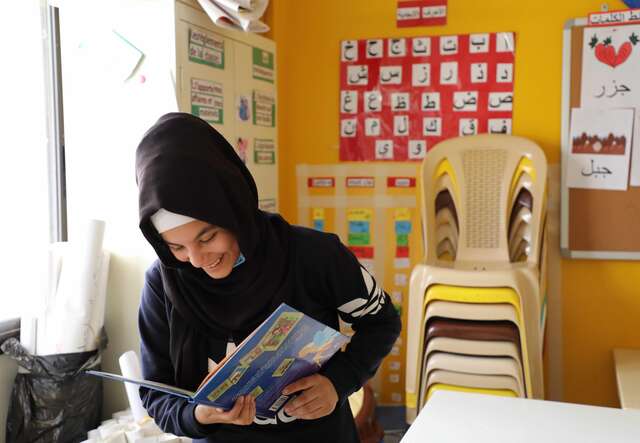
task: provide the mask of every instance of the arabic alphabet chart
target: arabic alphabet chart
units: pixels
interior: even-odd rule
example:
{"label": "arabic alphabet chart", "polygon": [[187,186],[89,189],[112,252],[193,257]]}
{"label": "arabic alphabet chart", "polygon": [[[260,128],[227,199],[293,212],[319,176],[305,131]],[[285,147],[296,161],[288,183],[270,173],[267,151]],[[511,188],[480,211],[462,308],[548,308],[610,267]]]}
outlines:
{"label": "arabic alphabet chart", "polygon": [[[640,23],[620,26],[599,26],[585,27],[582,54],[583,61],[582,69],[581,107],[599,109],[624,108],[637,108],[640,104]],[[635,120],[632,146],[631,151],[631,186],[640,186],[640,113],[635,111]]]}
{"label": "arabic alphabet chart", "polygon": [[628,186],[630,151],[630,145],[634,120],[634,109],[598,109],[574,108],[571,112],[571,127],[570,131],[571,149],[569,156],[567,168],[567,183],[570,188],[605,189],[610,190],[626,190]]}
{"label": "arabic alphabet chart", "polygon": [[484,133],[511,134],[512,122],[514,70],[514,34],[509,32],[424,37],[347,40],[341,41],[340,88],[340,161],[392,160],[396,161],[421,160],[429,149],[441,140],[452,137]]}
{"label": "arabic alphabet chart", "polygon": [[448,0],[400,0],[397,4],[396,21],[397,27],[437,26],[442,26],[447,24],[447,4]]}

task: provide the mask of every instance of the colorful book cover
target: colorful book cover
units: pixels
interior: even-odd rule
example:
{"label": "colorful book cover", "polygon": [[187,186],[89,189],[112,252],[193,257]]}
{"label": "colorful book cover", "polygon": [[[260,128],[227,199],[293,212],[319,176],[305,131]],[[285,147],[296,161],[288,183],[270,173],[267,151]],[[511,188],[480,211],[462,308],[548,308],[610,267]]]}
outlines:
{"label": "colorful book cover", "polygon": [[317,372],[327,360],[349,341],[348,337],[289,306],[282,303],[266,320],[206,377],[198,389],[194,392],[147,380],[130,379],[114,374],[97,371],[86,371],[90,374],[120,381],[129,382],[185,398],[190,401],[222,408],[226,410],[231,409],[237,398],[243,395],[252,395],[256,401],[256,416],[272,419],[290,397],[281,393],[284,387],[301,378]]}

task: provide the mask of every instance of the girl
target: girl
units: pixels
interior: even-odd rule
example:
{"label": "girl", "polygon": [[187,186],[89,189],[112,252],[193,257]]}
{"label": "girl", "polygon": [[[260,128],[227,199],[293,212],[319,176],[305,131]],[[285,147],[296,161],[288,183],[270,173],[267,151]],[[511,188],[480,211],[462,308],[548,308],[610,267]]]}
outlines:
{"label": "girl", "polygon": [[357,434],[347,398],[374,374],[382,359],[391,349],[400,331],[399,318],[388,296],[335,235],[291,225],[278,215],[259,211],[256,185],[250,173],[228,142],[208,123],[190,114],[172,113],[164,116],[145,134],[136,152],[136,169],[139,198],[140,229],[159,257],[146,272],[139,313],[143,378],[195,390],[206,375],[211,361],[219,361],[283,302],[338,330],[340,318],[351,324],[355,333],[345,350],[334,355],[318,373],[292,383],[282,391],[286,395],[297,393],[273,420],[255,417],[255,403],[251,396],[240,397],[229,411],[202,405],[196,405],[170,395],[140,388],[141,397],[148,412],[165,431],[209,442],[350,442],[358,442]]}

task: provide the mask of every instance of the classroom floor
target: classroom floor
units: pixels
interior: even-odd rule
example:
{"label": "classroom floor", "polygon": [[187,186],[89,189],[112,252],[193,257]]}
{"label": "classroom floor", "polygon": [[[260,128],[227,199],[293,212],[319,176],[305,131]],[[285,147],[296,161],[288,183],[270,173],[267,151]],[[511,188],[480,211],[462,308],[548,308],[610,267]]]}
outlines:
{"label": "classroom floor", "polygon": [[406,431],[408,427],[405,420],[405,407],[383,407],[376,407],[376,416],[385,433],[383,441],[385,443],[398,443]]}

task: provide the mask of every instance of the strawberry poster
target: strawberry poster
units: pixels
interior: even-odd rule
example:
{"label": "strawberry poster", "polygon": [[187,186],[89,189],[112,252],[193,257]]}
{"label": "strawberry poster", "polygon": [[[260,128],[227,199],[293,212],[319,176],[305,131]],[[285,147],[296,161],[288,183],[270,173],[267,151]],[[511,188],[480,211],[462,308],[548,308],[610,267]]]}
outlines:
{"label": "strawberry poster", "polygon": [[[625,108],[634,109],[640,105],[640,25],[636,24],[605,27],[601,26],[585,27],[584,31],[581,97],[581,104],[582,108],[599,109],[614,109]],[[640,186],[640,113],[636,110],[632,125],[631,167],[630,186]]]}
{"label": "strawberry poster", "polygon": [[428,149],[443,139],[484,133],[511,133],[512,121],[514,69],[514,34],[509,32],[459,35],[357,40],[346,40],[341,42],[339,125],[341,161],[402,161],[423,159]]}

